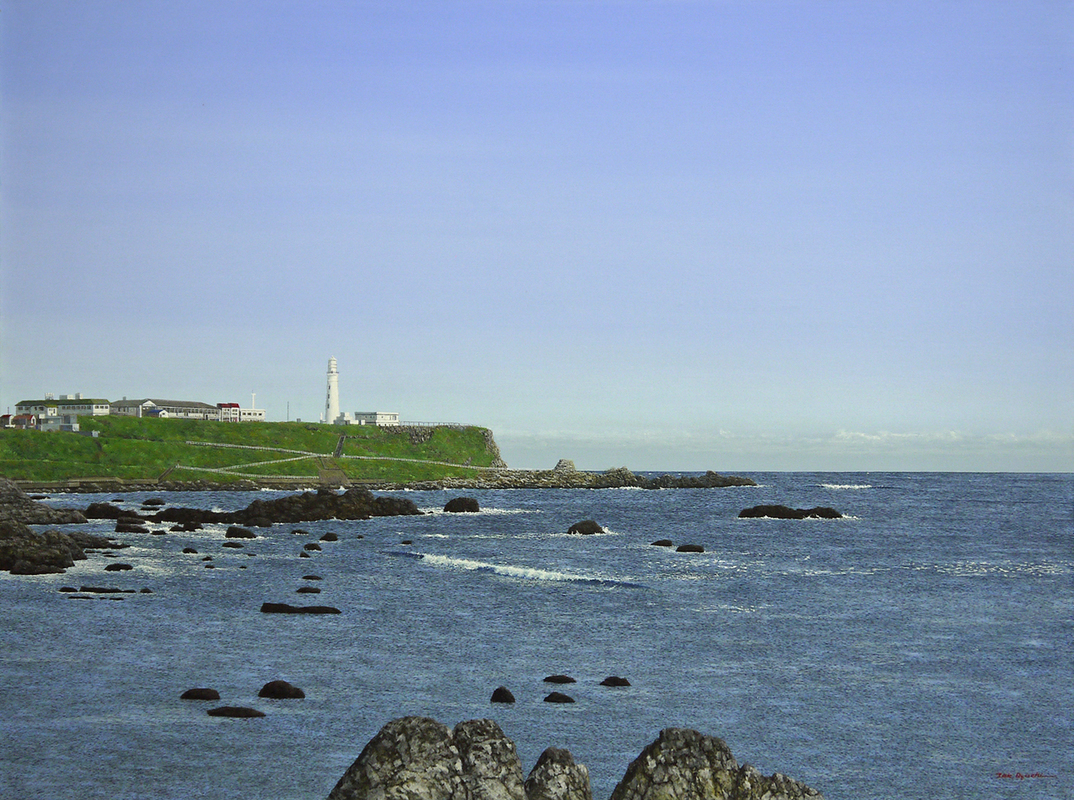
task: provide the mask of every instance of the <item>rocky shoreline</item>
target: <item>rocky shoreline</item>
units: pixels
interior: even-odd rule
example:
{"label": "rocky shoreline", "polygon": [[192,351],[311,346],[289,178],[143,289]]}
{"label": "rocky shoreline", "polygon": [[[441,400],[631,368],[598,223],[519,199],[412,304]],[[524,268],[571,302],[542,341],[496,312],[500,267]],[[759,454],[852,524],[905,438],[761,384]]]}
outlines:
{"label": "rocky shoreline", "polygon": [[[595,489],[638,488],[642,489],[693,488],[705,489],[757,485],[752,479],[739,476],[729,476],[710,471],[698,476],[667,474],[651,477],[636,474],[624,466],[597,473],[577,470],[570,460],[561,460],[553,470],[516,470],[501,468],[482,470],[472,477],[450,477],[437,480],[406,483],[373,481],[347,482],[343,486],[357,486],[376,491],[482,489]],[[26,491],[93,493],[149,491],[254,491],[262,489],[296,490],[317,487],[317,479],[288,479],[267,477],[262,480],[243,479],[238,481],[220,482],[201,479],[192,481],[164,480],[143,481],[100,478],[77,479],[51,483],[15,482]],[[339,483],[332,483],[333,488],[339,488]]]}

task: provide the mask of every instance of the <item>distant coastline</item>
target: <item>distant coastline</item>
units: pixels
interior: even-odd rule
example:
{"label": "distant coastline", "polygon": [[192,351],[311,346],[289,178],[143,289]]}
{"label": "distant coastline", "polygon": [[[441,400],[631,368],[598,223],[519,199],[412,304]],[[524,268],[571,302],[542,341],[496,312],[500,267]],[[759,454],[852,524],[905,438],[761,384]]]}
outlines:
{"label": "distant coastline", "polygon": [[502,469],[484,471],[472,477],[448,477],[432,480],[408,481],[348,480],[336,482],[319,481],[315,479],[285,478],[245,479],[238,481],[216,482],[202,479],[191,481],[100,478],[83,478],[48,482],[15,480],[16,484],[25,492],[71,493],[221,491],[288,490],[294,491],[357,486],[378,491],[423,490],[542,489],[604,489],[635,488],[642,489],[689,488],[707,489],[758,485],[748,477],[724,475],[710,471],[700,475],[665,474],[655,477],[638,475],[623,467],[600,472],[592,472],[559,468],[551,470],[524,470]]}

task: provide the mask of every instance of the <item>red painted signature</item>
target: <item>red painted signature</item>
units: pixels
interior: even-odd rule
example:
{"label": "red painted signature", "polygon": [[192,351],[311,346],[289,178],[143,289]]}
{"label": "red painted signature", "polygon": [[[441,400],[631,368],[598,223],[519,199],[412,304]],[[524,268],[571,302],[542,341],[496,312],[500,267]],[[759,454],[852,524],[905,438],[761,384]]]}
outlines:
{"label": "red painted signature", "polygon": [[994,774],[997,779],[1007,779],[1018,780],[1042,778],[1057,778],[1057,775],[1038,772],[1027,773],[1013,772],[1015,773],[998,772]]}

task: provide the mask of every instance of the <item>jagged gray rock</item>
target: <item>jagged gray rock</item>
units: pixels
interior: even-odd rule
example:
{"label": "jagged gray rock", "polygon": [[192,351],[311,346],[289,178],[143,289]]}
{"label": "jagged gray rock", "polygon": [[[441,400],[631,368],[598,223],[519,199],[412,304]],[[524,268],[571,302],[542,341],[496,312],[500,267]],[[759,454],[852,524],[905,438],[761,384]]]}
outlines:
{"label": "jagged gray rock", "polygon": [[667,728],[632,762],[609,800],[800,800],[807,798],[822,800],[820,792],[778,773],[766,778],[748,763],[740,768],[724,740],[687,729]]}
{"label": "jagged gray rock", "polygon": [[72,509],[56,509],[31,499],[10,479],[0,477],[0,522],[18,522],[28,525],[60,525],[85,523],[88,519],[80,511]]}
{"label": "jagged gray rock", "polygon": [[592,800],[588,769],[583,765],[576,762],[570,752],[564,749],[550,747],[543,752],[527,778],[524,785],[526,800]]}
{"label": "jagged gray rock", "polygon": [[[493,720],[475,720],[459,723],[453,731],[435,720],[423,717],[406,717],[386,723],[339,780],[328,800],[592,800],[588,770],[563,749],[547,748],[524,782],[515,747]],[[819,792],[779,773],[766,777],[748,764],[739,766],[723,740],[686,729],[667,728],[631,763],[610,800],[824,800]]]}
{"label": "jagged gray rock", "polygon": [[481,800],[524,800],[522,775],[514,745],[490,719],[459,723],[454,732],[435,720],[423,717],[405,717],[390,722],[369,742],[330,793],[329,800]]}

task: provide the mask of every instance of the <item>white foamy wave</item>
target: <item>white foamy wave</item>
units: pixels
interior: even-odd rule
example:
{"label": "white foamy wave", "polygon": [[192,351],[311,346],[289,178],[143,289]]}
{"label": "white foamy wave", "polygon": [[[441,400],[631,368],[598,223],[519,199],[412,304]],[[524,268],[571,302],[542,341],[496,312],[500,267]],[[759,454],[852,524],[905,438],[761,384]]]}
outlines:
{"label": "white foamy wave", "polygon": [[835,490],[861,490],[874,488],[871,484],[837,484],[823,483],[818,485],[824,489]]}
{"label": "white foamy wave", "polygon": [[437,506],[433,507],[418,507],[422,514],[435,516],[438,515],[450,515],[456,517],[461,517],[487,515],[492,516],[503,515],[539,514],[543,512],[538,509],[517,509],[483,508],[476,512],[448,512],[444,511],[443,507]]}
{"label": "white foamy wave", "polygon": [[439,555],[416,553],[407,555],[418,558],[429,564],[440,567],[470,571],[485,572],[501,576],[526,580],[557,582],[572,582],[628,586],[637,586],[629,583],[562,571],[512,565],[503,565],[480,561]]}

